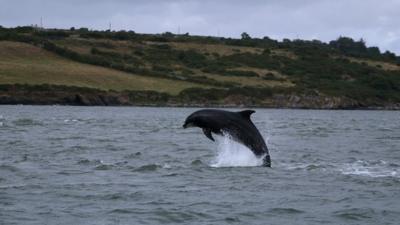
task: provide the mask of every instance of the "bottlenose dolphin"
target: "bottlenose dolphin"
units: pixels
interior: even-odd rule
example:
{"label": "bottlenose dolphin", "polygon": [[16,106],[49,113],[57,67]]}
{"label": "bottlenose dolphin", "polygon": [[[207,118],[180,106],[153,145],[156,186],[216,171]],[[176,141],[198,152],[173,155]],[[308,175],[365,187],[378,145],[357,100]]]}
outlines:
{"label": "bottlenose dolphin", "polygon": [[262,136],[249,117],[256,111],[250,110],[246,110],[238,112],[232,112],[223,110],[207,109],[202,110],[198,110],[187,117],[182,128],[195,127],[203,128],[204,135],[213,141],[215,141],[212,135],[212,133],[219,135],[223,135],[225,133],[229,134],[233,140],[246,146],[258,157],[263,157],[263,166],[271,167],[271,161],[268,149]]}

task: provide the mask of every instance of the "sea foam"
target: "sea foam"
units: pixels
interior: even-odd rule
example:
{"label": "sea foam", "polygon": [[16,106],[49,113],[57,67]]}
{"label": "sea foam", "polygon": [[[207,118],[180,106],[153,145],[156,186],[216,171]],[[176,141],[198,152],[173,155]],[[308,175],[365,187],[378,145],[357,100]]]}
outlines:
{"label": "sea foam", "polygon": [[380,160],[376,162],[372,163],[367,161],[357,160],[356,162],[350,163],[345,164],[340,170],[343,174],[348,175],[358,175],[374,177],[399,177],[400,173],[400,171],[396,168],[390,168],[390,167],[387,162]]}

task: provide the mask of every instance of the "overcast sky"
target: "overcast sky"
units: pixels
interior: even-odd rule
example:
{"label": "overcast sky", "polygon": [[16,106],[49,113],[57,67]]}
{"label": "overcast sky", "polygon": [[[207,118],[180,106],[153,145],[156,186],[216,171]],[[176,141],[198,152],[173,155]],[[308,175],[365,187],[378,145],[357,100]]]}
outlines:
{"label": "overcast sky", "polygon": [[400,55],[400,0],[129,0],[0,0],[0,25],[7,27],[35,24],[39,24],[42,16],[44,28],[53,28],[87,27],[91,29],[106,30],[111,22],[112,30],[133,30],[139,33],[161,33],[167,31],[193,34],[232,37],[239,37],[241,33],[245,31],[253,37],[259,37],[268,36],[275,39],[287,38],[292,39],[318,39],[326,42],[335,39],[340,36],[347,36],[357,39],[363,38],[369,46],[377,46],[384,50],[390,50]]}

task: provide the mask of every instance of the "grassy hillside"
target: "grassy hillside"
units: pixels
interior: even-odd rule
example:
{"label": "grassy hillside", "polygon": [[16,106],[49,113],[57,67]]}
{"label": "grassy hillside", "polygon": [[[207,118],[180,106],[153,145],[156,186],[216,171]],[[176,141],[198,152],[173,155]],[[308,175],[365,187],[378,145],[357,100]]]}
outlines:
{"label": "grassy hillside", "polygon": [[0,83],[46,84],[86,87],[104,90],[112,89],[117,91],[128,90],[134,91],[149,90],[182,96],[181,100],[189,104],[192,99],[205,102],[212,101],[222,104],[240,99],[242,103],[251,102],[256,105],[267,102],[291,101],[295,103],[308,101],[323,102],[327,99],[332,99],[334,105],[338,102],[351,102],[351,104],[366,106],[393,104],[400,104],[400,57],[388,51],[382,53],[377,47],[367,47],[362,40],[358,41],[343,37],[329,43],[317,41],[291,40],[276,41],[266,37],[262,39],[245,36],[241,39],[191,36],[187,34],[179,35],[168,33],[153,35],[138,34],[131,32],[90,31],[86,29],[56,30],[39,30],[29,27],[0,28]]}
{"label": "grassy hillside", "polygon": [[[232,55],[238,52],[259,53],[263,50],[258,48],[209,44],[187,43],[180,43],[174,42],[168,43],[149,41],[126,41],[107,39],[85,39],[76,37],[54,40],[55,48],[67,49],[73,52],[90,57],[99,64],[105,63],[107,67],[114,67],[121,70],[130,72],[141,71],[145,74],[181,80],[188,80],[195,83],[202,83],[214,86],[251,86],[268,87],[281,86],[285,87],[294,86],[288,79],[265,79],[266,74],[273,71],[251,67],[244,67],[240,65],[236,67],[229,68],[225,71],[218,71],[203,69],[200,64],[214,66],[214,61],[219,54],[226,56]],[[284,74],[279,77],[284,78]]]}
{"label": "grassy hillside", "polygon": [[119,71],[112,69],[75,62],[29,44],[16,42],[4,41],[0,41],[0,84],[29,84],[33,85],[44,84],[62,85],[95,88],[105,90],[111,89],[116,91],[129,90],[155,90],[172,94],[177,94],[184,89],[192,87],[203,87],[204,85],[197,84],[181,81],[174,81],[167,79],[151,77],[141,76]]}

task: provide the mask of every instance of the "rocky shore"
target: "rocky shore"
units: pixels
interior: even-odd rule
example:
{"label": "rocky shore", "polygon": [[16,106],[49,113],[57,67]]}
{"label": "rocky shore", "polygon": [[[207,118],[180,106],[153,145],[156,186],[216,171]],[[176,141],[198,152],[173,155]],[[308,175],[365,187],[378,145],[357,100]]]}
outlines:
{"label": "rocky shore", "polygon": [[1,85],[0,90],[0,105],[14,105],[18,104],[31,105],[65,105],[88,106],[156,106],[165,107],[169,106],[180,107],[242,107],[277,108],[310,109],[372,109],[395,110],[400,110],[400,103],[390,102],[382,102],[367,99],[361,102],[347,97],[338,97],[326,96],[321,94],[307,95],[285,94],[273,94],[267,97],[259,98],[237,94],[225,96],[219,99],[209,99],[200,93],[195,99],[182,93],[176,96],[172,96],[167,94],[151,91],[125,91],[121,92],[111,91],[105,91],[87,88],[46,85],[31,86],[25,85]]}

